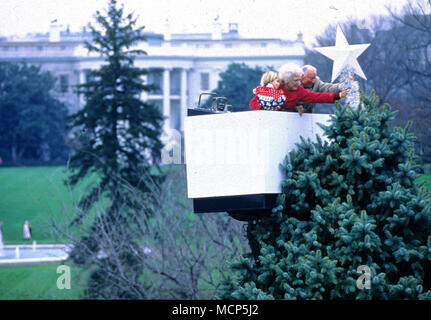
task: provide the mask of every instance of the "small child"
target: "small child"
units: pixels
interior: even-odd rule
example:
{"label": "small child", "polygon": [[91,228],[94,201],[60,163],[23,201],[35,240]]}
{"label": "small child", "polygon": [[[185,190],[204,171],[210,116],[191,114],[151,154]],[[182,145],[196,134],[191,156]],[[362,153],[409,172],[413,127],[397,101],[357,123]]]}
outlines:
{"label": "small child", "polygon": [[284,103],[286,99],[283,93],[280,89],[280,81],[278,73],[272,71],[268,71],[262,75],[260,86],[254,89],[253,91],[256,96],[257,103],[254,109],[273,110],[279,110]]}

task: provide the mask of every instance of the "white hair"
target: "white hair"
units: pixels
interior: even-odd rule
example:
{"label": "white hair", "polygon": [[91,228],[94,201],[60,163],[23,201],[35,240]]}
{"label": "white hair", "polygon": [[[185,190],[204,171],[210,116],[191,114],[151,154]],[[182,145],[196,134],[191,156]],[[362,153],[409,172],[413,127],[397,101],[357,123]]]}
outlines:
{"label": "white hair", "polygon": [[317,69],[314,66],[310,65],[304,65],[302,68],[303,75],[304,73],[305,75],[307,71],[313,71],[317,73]]}
{"label": "white hair", "polygon": [[282,65],[279,71],[280,81],[284,84],[288,83],[293,77],[297,76],[301,76],[302,72],[302,70],[297,64],[293,63],[287,63],[289,64]]}

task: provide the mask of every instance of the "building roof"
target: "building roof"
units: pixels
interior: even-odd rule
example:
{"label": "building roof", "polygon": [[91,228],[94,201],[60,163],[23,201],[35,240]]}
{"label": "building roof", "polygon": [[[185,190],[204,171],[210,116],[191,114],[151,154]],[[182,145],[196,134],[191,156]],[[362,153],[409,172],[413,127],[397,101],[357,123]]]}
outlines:
{"label": "building roof", "polygon": [[[279,41],[282,39],[274,38],[245,38],[240,36],[236,24],[229,24],[229,32],[220,32],[217,38],[212,32],[200,33],[173,33],[167,34],[157,33],[149,31],[143,32],[143,34],[148,42],[153,42],[170,41],[174,42],[181,41],[223,41],[227,40],[248,41]],[[85,27],[79,32],[71,32],[68,27],[66,30],[59,30],[43,33],[34,33],[21,37],[11,36],[13,37],[8,37],[0,36],[0,42],[12,43],[48,42],[52,41],[51,32],[57,32],[57,36],[54,41],[57,42],[82,42],[91,40],[92,34]],[[302,41],[298,34],[298,38],[294,40],[282,40],[288,42]]]}

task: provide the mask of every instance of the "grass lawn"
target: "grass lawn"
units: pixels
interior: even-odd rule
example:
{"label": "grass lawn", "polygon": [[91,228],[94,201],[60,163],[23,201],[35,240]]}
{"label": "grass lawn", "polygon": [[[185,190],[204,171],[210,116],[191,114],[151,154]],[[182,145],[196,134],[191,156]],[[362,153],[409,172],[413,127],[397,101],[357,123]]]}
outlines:
{"label": "grass lawn", "polygon": [[0,219],[3,223],[3,237],[5,244],[13,244],[26,243],[23,240],[23,223],[28,219],[32,227],[33,239],[40,243],[50,243],[54,242],[52,236],[49,231],[49,219],[54,216],[57,220],[63,218],[65,210],[72,208],[72,199],[78,199],[80,195],[84,190],[85,184],[76,188],[72,194],[64,184],[63,181],[66,177],[66,167],[24,167],[22,168],[0,168],[0,192],[1,196],[0,205]]}
{"label": "grass lawn", "polygon": [[425,187],[430,190],[431,190],[431,174],[424,174],[426,175],[422,175],[418,180],[420,182],[425,182]]}
{"label": "grass lawn", "polygon": [[61,289],[57,288],[57,280],[65,274],[61,270],[57,273],[58,264],[41,264],[43,265],[3,266],[0,267],[0,300],[57,299],[78,299],[82,290],[78,283],[77,276],[78,270],[71,267],[70,278],[70,289]]}
{"label": "grass lawn", "polygon": [[64,185],[64,181],[67,177],[67,168],[63,166],[56,167],[0,167],[0,219],[3,223],[3,239],[5,244],[16,244],[27,243],[23,239],[23,225],[26,219],[29,221],[32,227],[33,240],[35,240],[39,243],[51,243],[56,242],[50,233],[50,219],[54,217],[56,221],[61,224],[65,216],[65,212],[71,212],[73,207],[73,202],[77,202],[84,194],[87,194],[86,189],[96,179],[95,175],[89,177],[85,182],[77,184],[72,193],[69,188]]}
{"label": "grass lawn", "polygon": [[[79,200],[95,177],[93,176],[83,183],[79,184],[72,192],[63,183],[67,176],[66,167],[0,167],[0,219],[3,223],[3,239],[5,244],[20,244],[33,241],[23,241],[23,223],[28,219],[32,227],[33,238],[38,244],[45,243],[57,243],[50,233],[50,219],[53,218],[58,222],[62,223],[65,212],[71,211],[74,202]],[[82,287],[73,275],[80,271],[72,268],[72,288],[68,290],[59,290],[56,285],[56,281],[61,274],[56,274],[58,264],[43,264],[41,265],[26,265],[0,266],[0,300],[35,299],[78,299],[82,291]]]}

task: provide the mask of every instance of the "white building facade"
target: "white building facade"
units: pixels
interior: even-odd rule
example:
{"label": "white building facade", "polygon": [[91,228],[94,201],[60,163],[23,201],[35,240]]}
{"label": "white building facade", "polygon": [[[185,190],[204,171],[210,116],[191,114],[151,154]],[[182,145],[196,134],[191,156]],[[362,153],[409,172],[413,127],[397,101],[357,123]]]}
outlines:
{"label": "white building facade", "polygon": [[[281,65],[291,62],[302,64],[305,53],[305,49],[301,33],[296,40],[286,40],[271,38],[240,38],[237,24],[231,23],[227,32],[167,34],[146,33],[147,41],[138,46],[148,54],[137,58],[134,63],[138,67],[163,70],[160,74],[151,75],[145,80],[148,84],[153,83],[159,86],[160,90],[143,94],[142,98],[156,104],[166,118],[166,127],[182,131],[187,108],[196,107],[201,92],[209,92],[215,89],[220,79],[219,75],[232,63],[244,63],[251,67],[259,66],[264,67],[272,66],[276,71]],[[74,92],[74,86],[85,83],[88,71],[100,67],[104,62],[103,57],[88,53],[83,42],[91,39],[89,32],[75,33],[59,30],[58,26],[53,26],[50,33],[30,36],[25,39],[14,39],[0,38],[0,61],[23,62],[30,64],[40,65],[43,71],[49,71],[58,79],[57,90],[59,99],[67,104],[70,113],[77,111],[86,102]]]}

